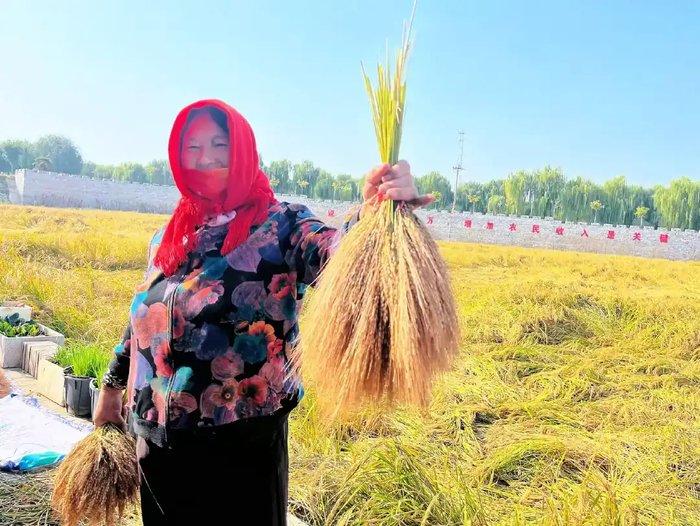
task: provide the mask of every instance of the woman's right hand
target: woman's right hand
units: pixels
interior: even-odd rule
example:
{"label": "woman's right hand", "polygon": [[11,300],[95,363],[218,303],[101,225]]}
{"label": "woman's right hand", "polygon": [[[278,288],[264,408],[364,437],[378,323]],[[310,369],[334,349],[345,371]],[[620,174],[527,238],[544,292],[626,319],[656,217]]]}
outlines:
{"label": "woman's right hand", "polygon": [[364,205],[376,196],[382,196],[397,201],[404,201],[412,209],[427,206],[436,200],[433,194],[419,195],[408,161],[401,160],[396,164],[392,166],[388,163],[377,166],[366,175],[363,193]]}
{"label": "woman's right hand", "polygon": [[123,413],[123,391],[109,387],[103,386],[99,393],[98,401],[93,420],[95,427],[99,427],[109,422],[115,424],[125,432],[127,431],[127,428]]}

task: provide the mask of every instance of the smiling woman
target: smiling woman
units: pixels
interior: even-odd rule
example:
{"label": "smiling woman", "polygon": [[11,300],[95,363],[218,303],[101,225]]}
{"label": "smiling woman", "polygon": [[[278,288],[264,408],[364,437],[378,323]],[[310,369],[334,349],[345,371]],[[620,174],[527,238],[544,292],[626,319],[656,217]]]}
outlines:
{"label": "smiling woman", "polygon": [[209,106],[204,108],[192,110],[189,114],[183,133],[182,144],[182,163],[185,168],[205,170],[215,168],[223,168],[228,167],[229,149],[229,132],[226,117],[218,108]]}
{"label": "smiling woman", "polygon": [[[314,283],[343,235],[359,220],[359,211],[348,217],[340,230],[325,224],[303,205],[277,201],[260,166],[254,133],[246,119],[225,102],[209,98],[191,104],[179,111],[170,134],[168,153],[173,176],[181,197],[168,223],[154,233],[148,251],[148,264],[141,283],[136,287],[122,339],[117,343],[94,415],[95,426],[127,430],[136,440],[135,451],[119,450],[132,468],[138,462],[143,525],[212,523],[235,518],[257,526],[285,526],[288,495],[287,418],[305,394],[299,377],[289,366],[288,354],[298,337],[298,318],[306,288]],[[374,170],[400,190],[416,192],[412,177],[407,164]],[[101,480],[105,472],[104,463],[92,465],[75,456],[63,462],[87,479]],[[84,490],[79,486],[60,494],[67,510],[75,511],[72,496]],[[126,476],[114,500],[124,502],[122,495],[134,489]],[[89,504],[93,510],[104,510],[103,503],[94,499]],[[376,176],[369,185],[379,186],[381,177]]]}
{"label": "smiling woman", "polygon": [[181,148],[181,160],[187,185],[190,190],[201,198],[213,201],[219,200],[227,185],[230,151],[229,130],[226,116],[223,111],[213,106],[207,106],[190,111],[182,133]]}

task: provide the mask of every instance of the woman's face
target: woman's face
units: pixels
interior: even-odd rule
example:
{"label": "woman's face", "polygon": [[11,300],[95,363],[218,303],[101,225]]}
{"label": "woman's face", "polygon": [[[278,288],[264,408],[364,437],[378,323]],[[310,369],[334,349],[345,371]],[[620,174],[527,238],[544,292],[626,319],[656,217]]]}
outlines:
{"label": "woman's face", "polygon": [[186,169],[209,170],[228,167],[229,157],[229,138],[225,131],[214,121],[209,113],[205,111],[199,114],[191,120],[184,132],[181,155],[181,166]]}

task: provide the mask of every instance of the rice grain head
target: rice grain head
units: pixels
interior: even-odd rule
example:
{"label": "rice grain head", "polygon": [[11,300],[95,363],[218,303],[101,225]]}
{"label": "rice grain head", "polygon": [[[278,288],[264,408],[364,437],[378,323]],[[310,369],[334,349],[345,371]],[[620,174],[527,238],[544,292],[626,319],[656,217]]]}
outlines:
{"label": "rice grain head", "polygon": [[460,338],[456,309],[446,267],[429,232],[416,216],[401,204],[391,218],[379,208],[369,211],[347,235],[322,272],[302,322],[302,338],[292,354],[292,362],[317,388],[320,394],[317,403],[320,411],[331,421],[359,408],[366,402],[393,404],[407,403],[425,407],[429,403],[432,381],[437,374],[448,369],[456,354]]}
{"label": "rice grain head", "polygon": [[136,457],[135,444],[132,438],[112,424],[107,424],[92,432],[77,444],[61,463],[56,471],[51,502],[53,508],[61,519],[62,524],[69,526],[76,526],[82,519],[92,525],[114,525],[123,514],[127,506],[138,501],[140,479]]}

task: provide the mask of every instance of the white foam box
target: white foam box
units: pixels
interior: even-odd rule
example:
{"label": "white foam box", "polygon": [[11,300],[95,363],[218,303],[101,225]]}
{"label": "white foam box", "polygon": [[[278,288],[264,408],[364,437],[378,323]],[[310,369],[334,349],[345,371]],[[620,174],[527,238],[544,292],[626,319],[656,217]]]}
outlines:
{"label": "white foam box", "polygon": [[50,359],[55,355],[58,349],[58,345],[54,342],[48,341],[42,341],[38,342],[25,342],[23,345],[23,352],[22,369],[27,373],[37,379],[38,367],[38,363],[40,359]]}
{"label": "white foam box", "polygon": [[65,343],[65,336],[58,332],[43,325],[39,324],[43,334],[35,336],[8,337],[0,333],[0,367],[5,368],[21,368],[23,359],[23,347],[25,343],[32,342],[38,342],[49,341],[61,346]]}
{"label": "white foam box", "polygon": [[4,318],[12,315],[18,312],[19,318],[23,321],[27,321],[31,320],[32,313],[32,309],[31,307],[20,302],[10,301],[4,301],[0,306],[0,318]]}
{"label": "white foam box", "polygon": [[38,363],[38,368],[37,377],[39,393],[47,398],[60,405],[65,407],[65,379],[66,369],[59,365],[45,359],[40,359]]}

